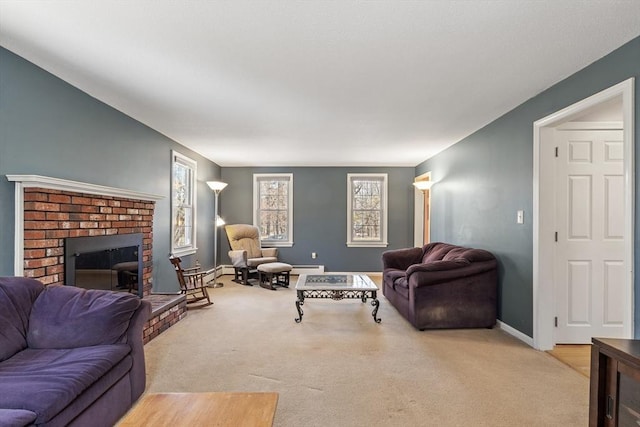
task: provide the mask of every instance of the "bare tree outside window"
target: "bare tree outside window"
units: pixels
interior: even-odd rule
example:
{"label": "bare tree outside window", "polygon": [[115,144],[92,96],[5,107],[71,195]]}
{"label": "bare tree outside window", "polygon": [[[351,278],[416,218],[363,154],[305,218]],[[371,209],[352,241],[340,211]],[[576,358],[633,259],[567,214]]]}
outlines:
{"label": "bare tree outside window", "polygon": [[348,215],[348,226],[349,232],[347,246],[386,246],[386,221],[387,199],[387,174],[348,174],[348,204],[349,208]]}
{"label": "bare tree outside window", "polygon": [[366,180],[354,179],[352,182],[352,197],[353,203],[352,216],[352,241],[364,240],[367,241],[376,240],[380,240],[381,224],[382,180]]}
{"label": "bare tree outside window", "polygon": [[196,163],[195,161],[172,150],[172,175],[171,179],[172,189],[171,211],[172,219],[171,223],[172,229],[171,247],[173,255],[183,255],[195,252],[196,247],[195,242],[195,197],[194,193],[195,189]]}
{"label": "bare tree outside window", "polygon": [[274,246],[290,246],[293,244],[292,233],[292,194],[293,178],[292,174],[254,174],[255,224],[259,229],[261,236],[261,240],[263,244]]}

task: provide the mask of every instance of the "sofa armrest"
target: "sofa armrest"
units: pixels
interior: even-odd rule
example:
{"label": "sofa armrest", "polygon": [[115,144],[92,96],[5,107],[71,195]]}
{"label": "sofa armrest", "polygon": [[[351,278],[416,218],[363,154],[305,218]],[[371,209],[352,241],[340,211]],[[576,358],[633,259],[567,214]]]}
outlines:
{"label": "sofa armrest", "polygon": [[228,254],[234,267],[247,267],[247,251],[245,250],[229,250]]}
{"label": "sofa armrest", "polygon": [[140,305],[131,318],[126,334],[126,339],[131,348],[132,364],[130,375],[132,398],[132,403],[136,401],[140,395],[144,392],[146,385],[146,373],[143,338],[143,331],[145,323],[149,318],[151,314],[151,303],[143,299]]}
{"label": "sofa armrest", "polygon": [[[497,262],[493,260],[482,262],[471,263],[455,260],[457,261],[443,261],[419,265],[424,267],[413,269],[410,275],[407,271],[407,280],[410,285],[416,288],[435,285],[453,281],[460,278],[469,277],[487,272],[497,268]],[[425,267],[433,264],[440,264],[433,266],[431,270],[427,267]],[[453,266],[454,263],[459,263],[458,267]]]}
{"label": "sofa armrest", "polygon": [[103,290],[89,290],[73,286],[49,285],[41,292],[33,304],[29,319],[29,324],[27,334],[27,344],[29,348],[42,349],[61,349],[116,344],[126,342],[126,333],[133,315],[141,304],[141,299],[134,295],[122,292],[114,292]]}
{"label": "sofa armrest", "polygon": [[29,410],[21,409],[8,409],[0,408],[0,426],[9,426],[13,427],[28,426],[32,426],[37,417],[36,413]]}
{"label": "sofa armrest", "polygon": [[262,257],[277,257],[278,253],[278,249],[276,248],[261,248]]}
{"label": "sofa armrest", "polygon": [[386,269],[390,268],[393,269],[405,270],[412,265],[420,262],[422,257],[423,249],[416,247],[414,248],[409,248],[385,251],[382,255],[383,264],[383,268]]}

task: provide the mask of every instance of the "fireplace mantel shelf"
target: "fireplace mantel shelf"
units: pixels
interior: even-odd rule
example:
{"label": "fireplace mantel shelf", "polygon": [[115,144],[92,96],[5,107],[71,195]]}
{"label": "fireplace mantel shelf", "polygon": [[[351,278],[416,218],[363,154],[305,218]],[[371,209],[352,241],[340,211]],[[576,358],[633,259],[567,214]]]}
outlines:
{"label": "fireplace mantel shelf", "polygon": [[6,176],[8,181],[19,183],[25,188],[32,187],[44,188],[57,190],[77,192],[104,196],[121,197],[144,200],[154,201],[163,199],[164,196],[124,189],[63,179],[36,175],[18,175],[12,174]]}

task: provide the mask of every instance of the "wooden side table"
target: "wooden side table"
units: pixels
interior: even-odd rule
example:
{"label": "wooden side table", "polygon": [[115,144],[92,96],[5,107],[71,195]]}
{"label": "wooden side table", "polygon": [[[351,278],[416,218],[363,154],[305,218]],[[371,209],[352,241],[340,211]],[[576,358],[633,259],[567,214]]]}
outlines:
{"label": "wooden side table", "polygon": [[156,393],[144,395],[139,401],[118,423],[117,427],[167,427],[184,426],[195,427],[199,426],[216,427],[272,427],[279,393],[271,392],[242,393],[210,392],[208,393]]}
{"label": "wooden side table", "polygon": [[590,377],[590,415],[589,426],[596,427],[636,426],[640,424],[640,340],[601,338],[592,338],[591,368]]}

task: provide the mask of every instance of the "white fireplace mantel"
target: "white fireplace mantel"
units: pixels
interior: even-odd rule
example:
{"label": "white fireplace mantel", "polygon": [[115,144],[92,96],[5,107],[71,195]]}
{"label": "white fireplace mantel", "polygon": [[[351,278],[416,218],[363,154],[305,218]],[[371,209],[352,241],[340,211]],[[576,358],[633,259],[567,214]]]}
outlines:
{"label": "white fireplace mantel", "polygon": [[22,188],[34,187],[99,195],[117,197],[154,201],[163,199],[164,196],[124,189],[62,179],[37,175],[6,175],[8,181],[14,182]]}
{"label": "white fireplace mantel", "polygon": [[104,196],[117,197],[141,200],[154,201],[164,199],[164,196],[119,188],[105,186],[94,184],[37,175],[24,175],[10,174],[6,176],[8,181],[15,182],[15,234],[14,247],[15,251],[14,260],[14,276],[22,276],[24,272],[24,231],[23,227],[24,213],[24,188],[40,188],[74,192]]}

